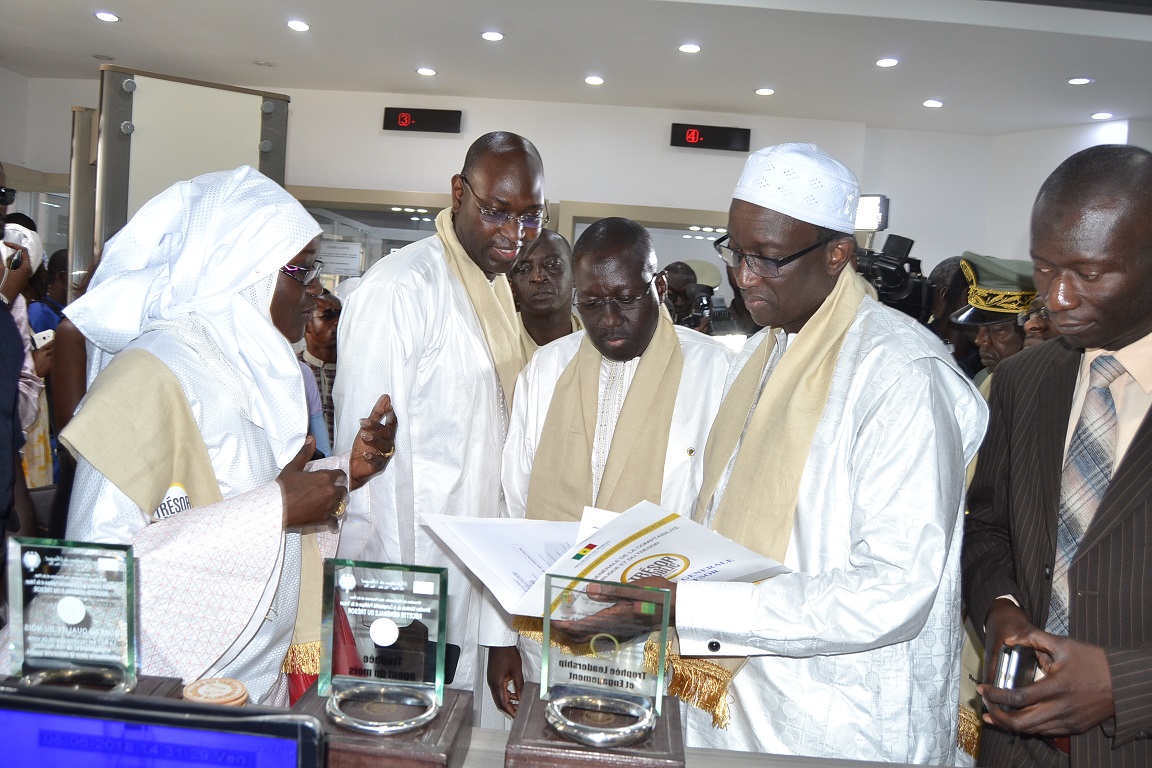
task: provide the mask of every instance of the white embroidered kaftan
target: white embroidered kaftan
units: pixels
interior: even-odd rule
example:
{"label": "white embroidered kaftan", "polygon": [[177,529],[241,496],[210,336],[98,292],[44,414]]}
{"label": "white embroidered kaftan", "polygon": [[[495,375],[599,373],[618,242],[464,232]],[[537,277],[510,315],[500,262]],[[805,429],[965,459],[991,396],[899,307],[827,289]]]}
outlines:
{"label": "white embroidered kaftan", "polygon": [[[953,764],[959,759],[956,738],[961,641],[959,571],[965,467],[978,448],[988,420],[983,399],[954,364],[935,337],[907,317],[865,297],[841,348],[827,403],[804,469],[795,520],[785,562],[793,571],[758,584],[684,583],[677,588],[676,623],[683,655],[752,656],[730,687],[732,724],[725,730],[712,728],[710,714],[686,707],[685,733],[687,746],[910,763]],[[729,384],[764,333],[753,336],[735,364]]]}

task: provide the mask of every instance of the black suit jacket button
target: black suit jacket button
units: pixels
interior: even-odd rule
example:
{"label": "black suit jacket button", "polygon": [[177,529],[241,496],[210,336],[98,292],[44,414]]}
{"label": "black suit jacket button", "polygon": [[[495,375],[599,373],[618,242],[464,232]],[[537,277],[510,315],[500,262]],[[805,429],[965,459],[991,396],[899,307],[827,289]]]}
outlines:
{"label": "black suit jacket button", "polygon": [[721,646],[719,642],[715,640],[711,640],[707,646],[708,650],[714,653],[719,651]]}
{"label": "black suit jacket button", "polygon": [[1052,579],[1052,568],[1049,566],[1045,566],[1044,571],[1044,575],[1046,579]]}

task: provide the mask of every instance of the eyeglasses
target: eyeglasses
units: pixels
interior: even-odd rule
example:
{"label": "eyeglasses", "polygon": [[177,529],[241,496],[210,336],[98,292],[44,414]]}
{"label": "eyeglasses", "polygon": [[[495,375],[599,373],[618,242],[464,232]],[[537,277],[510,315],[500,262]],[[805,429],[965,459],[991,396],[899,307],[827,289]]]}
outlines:
{"label": "eyeglasses", "polygon": [[7,187],[0,187],[0,205],[4,206],[13,205],[17,191],[16,189]]}
{"label": "eyeglasses", "polygon": [[1037,318],[1045,322],[1049,320],[1049,315],[1045,306],[1019,313],[1017,317],[1017,325],[1024,326],[1031,320]]}
{"label": "eyeglasses", "polygon": [[313,314],[313,319],[334,320],[339,318],[341,311],[342,310],[331,308]]}
{"label": "eyeglasses", "polygon": [[837,233],[824,239],[809,247],[781,259],[743,253],[722,244],[730,238],[727,234],[713,242],[713,247],[724,262],[730,267],[738,268],[742,261],[747,261],[749,268],[753,273],[765,278],[777,278],[782,267],[837,239],[849,236]]}
{"label": "eyeglasses", "polygon": [[[287,264],[279,268],[281,272],[305,286],[311,285],[315,280],[319,274],[323,266],[323,262],[318,260],[309,267]],[[302,278],[299,273],[303,273]]]}
{"label": "eyeglasses", "polygon": [[480,199],[472,188],[469,181],[464,176],[460,175],[461,180],[468,188],[475,200],[481,219],[488,224],[501,226],[514,219],[525,229],[541,229],[549,220],[547,213],[518,215],[488,207],[480,204]]}
{"label": "eyeglasses", "polygon": [[641,301],[651,295],[651,288],[655,280],[660,274],[656,274],[647,284],[644,293],[628,296],[580,301],[576,301],[576,292],[573,290],[573,302],[580,310],[592,313],[598,313],[604,311],[611,305],[617,312],[625,313],[639,308]]}

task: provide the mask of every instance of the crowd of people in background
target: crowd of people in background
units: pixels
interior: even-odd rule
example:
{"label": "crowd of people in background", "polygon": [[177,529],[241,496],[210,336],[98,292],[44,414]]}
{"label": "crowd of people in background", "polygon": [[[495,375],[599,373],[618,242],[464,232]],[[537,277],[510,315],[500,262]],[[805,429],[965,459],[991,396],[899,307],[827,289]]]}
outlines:
{"label": "crowd of people in background", "polygon": [[[670,662],[670,690],[682,697],[688,746],[911,763],[1036,766],[1152,766],[1152,607],[1146,585],[1152,568],[1152,292],[1152,154],[1130,146],[1096,146],[1069,157],[1044,183],[1033,207],[1029,258],[996,258],[965,251],[931,270],[931,316],[926,325],[884,304],[856,268],[856,176],[815,144],[773,145],[750,155],[731,197],[726,235],[713,245],[726,270],[713,281],[680,261],[663,266],[644,226],[616,216],[592,223],[573,244],[548,227],[543,158],[526,137],[494,131],[471,144],[431,235],[377,261],[357,282],[323,288],[319,225],[284,189],[247,167],[184,181],[150,201],[107,243],[87,289],[72,282],[67,251],[44,255],[34,220],[8,213],[0,295],[0,505],[8,534],[132,544],[141,566],[139,663],[143,672],[192,679],[224,675],[242,680],[255,703],[290,705],[319,674],[319,564],[324,556],[447,568],[449,683],[474,692],[477,724],[497,728],[517,712],[525,681],[540,681],[540,649],[419,519],[425,513],[572,521],[586,505],[621,512],[646,499],[683,514],[790,569],[757,585],[641,580],[671,590],[678,644]],[[1041,673],[1013,690],[990,685],[1002,648],[1033,648]],[[961,697],[964,639],[984,649],[974,699]],[[705,661],[711,698],[684,684],[685,660]],[[38,519],[30,489],[55,488]],[[14,198],[0,166],[0,216]],[[737,352],[709,335],[748,336]],[[715,293],[724,278],[735,292],[730,306]]]}

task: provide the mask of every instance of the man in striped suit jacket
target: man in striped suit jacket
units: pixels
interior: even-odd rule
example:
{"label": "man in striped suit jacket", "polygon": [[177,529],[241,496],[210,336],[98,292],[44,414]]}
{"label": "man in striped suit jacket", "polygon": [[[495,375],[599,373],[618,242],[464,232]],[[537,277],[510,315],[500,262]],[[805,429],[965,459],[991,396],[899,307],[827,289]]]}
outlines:
{"label": "man in striped suit jacket", "polygon": [[[990,397],[991,421],[970,492],[964,556],[964,587],[971,615],[986,634],[986,683],[979,688],[988,709],[979,763],[991,766],[1152,767],[1152,419],[1144,418],[1152,401],[1152,153],[1131,146],[1097,146],[1072,155],[1043,183],[1032,212],[1031,249],[1037,288],[1061,337],[1027,349],[999,366]],[[1012,690],[991,686],[999,650],[1014,643],[1036,648],[1044,678]],[[1086,446],[1094,447],[1095,481],[1086,479]],[[1097,380],[1100,365],[1114,371],[1115,379]],[[1070,493],[1080,472],[1080,496]]]}

